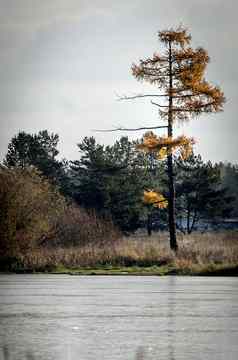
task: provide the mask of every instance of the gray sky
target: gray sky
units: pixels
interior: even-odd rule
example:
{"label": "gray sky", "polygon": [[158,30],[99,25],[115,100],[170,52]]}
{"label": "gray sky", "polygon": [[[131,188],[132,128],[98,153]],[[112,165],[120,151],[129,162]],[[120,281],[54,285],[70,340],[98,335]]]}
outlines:
{"label": "gray sky", "polygon": [[[175,132],[194,136],[197,142],[195,150],[201,153],[205,160],[237,162],[238,98],[237,84],[238,72],[236,64],[238,57],[238,45],[237,41],[238,29],[237,20],[238,2],[234,0],[119,0],[91,0],[0,0],[1,11],[0,16],[0,113],[1,124],[0,139],[0,151],[1,157],[6,153],[8,141],[20,130],[35,132],[44,129],[58,133],[61,139],[60,146],[61,156],[70,159],[78,158],[76,143],[86,136],[94,135],[100,143],[111,143],[125,133],[92,133],[93,128],[111,128],[117,126],[137,127],[145,125],[152,126],[161,122],[158,118],[156,109],[146,100],[139,100],[128,102],[118,102],[116,94],[127,94],[147,92],[154,92],[154,87],[137,82],[131,75],[130,68],[132,63],[152,55],[159,47],[157,39],[157,31],[183,24],[192,32],[192,47],[201,46],[208,50],[211,61],[207,69],[207,79],[222,88],[227,99],[223,113],[203,116],[179,126]],[[142,132],[127,134],[132,138],[139,138]]]}

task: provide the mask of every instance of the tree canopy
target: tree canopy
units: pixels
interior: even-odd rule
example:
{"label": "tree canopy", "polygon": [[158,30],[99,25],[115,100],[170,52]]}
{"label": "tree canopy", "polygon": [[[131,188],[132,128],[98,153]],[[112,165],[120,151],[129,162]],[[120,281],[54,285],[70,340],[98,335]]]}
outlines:
{"label": "tree canopy", "polygon": [[86,136],[78,146],[81,156],[80,160],[71,162],[73,198],[80,204],[88,209],[93,208],[104,216],[109,216],[122,230],[127,231],[135,229],[139,226],[140,217],[142,206],[141,198],[143,193],[143,189],[148,183],[149,179],[149,175],[147,171],[149,162],[148,158],[137,151],[135,142],[130,142],[127,137],[123,137],[112,146],[104,146],[96,143],[95,137],[87,138]]}
{"label": "tree canopy", "polygon": [[176,208],[178,220],[186,220],[186,225],[181,222],[180,229],[186,229],[186,233],[191,233],[194,229],[197,223],[202,220],[215,220],[218,218],[224,218],[229,216],[232,210],[233,201],[233,197],[229,195],[228,188],[223,185],[219,168],[210,162],[203,162],[201,156],[196,156],[193,154],[185,161],[178,160],[176,164],[177,182],[176,186],[177,200]]}
{"label": "tree canopy", "polygon": [[67,193],[67,181],[66,177],[67,163],[63,160],[60,161],[56,158],[59,152],[57,148],[59,140],[59,134],[50,133],[46,130],[42,130],[37,134],[30,134],[22,131],[12,138],[9,144],[7,153],[3,163],[9,168],[18,166],[24,169],[30,166],[36,167],[43,175],[62,188],[62,192]]}

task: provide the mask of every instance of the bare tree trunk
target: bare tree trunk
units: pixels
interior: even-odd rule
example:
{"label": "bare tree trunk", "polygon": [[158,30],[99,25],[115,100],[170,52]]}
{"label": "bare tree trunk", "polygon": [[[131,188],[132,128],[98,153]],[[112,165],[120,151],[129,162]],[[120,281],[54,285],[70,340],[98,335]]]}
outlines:
{"label": "bare tree trunk", "polygon": [[175,212],[175,196],[174,179],[173,168],[172,155],[170,155],[169,154],[167,163],[168,165],[168,169],[169,189],[168,205],[169,217],[169,222],[170,242],[170,247],[171,249],[176,251],[178,247],[176,237],[176,233]]}
{"label": "bare tree trunk", "polygon": [[194,229],[195,224],[197,220],[197,213],[195,209],[194,213],[191,226],[190,229],[189,235],[190,234],[191,234]]}
{"label": "bare tree trunk", "polygon": [[[174,183],[173,160],[172,153],[167,156],[168,176],[169,194],[168,201],[169,221],[170,243],[170,248],[176,251],[178,247],[177,243],[176,234],[176,230],[175,207],[175,190]],[[169,102],[168,125],[168,137],[172,138],[173,132],[173,126],[172,128],[173,122],[173,86],[172,63],[172,58],[171,43],[169,43]]]}
{"label": "bare tree trunk", "polygon": [[187,212],[187,234],[191,233],[190,232],[190,206],[188,203]]}
{"label": "bare tree trunk", "polygon": [[152,215],[150,212],[147,216],[147,232],[148,236],[151,236],[152,234]]}

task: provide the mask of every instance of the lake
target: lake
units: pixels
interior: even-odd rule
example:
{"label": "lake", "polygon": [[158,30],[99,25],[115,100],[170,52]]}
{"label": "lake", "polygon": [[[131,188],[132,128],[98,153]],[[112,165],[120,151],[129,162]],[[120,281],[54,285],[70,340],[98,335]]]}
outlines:
{"label": "lake", "polygon": [[164,360],[192,360],[197,359],[208,360],[238,360],[238,278],[224,277],[196,277],[170,276],[166,277],[144,276],[90,276],[36,275],[0,275],[0,359],[9,360],[37,359],[44,360]]}

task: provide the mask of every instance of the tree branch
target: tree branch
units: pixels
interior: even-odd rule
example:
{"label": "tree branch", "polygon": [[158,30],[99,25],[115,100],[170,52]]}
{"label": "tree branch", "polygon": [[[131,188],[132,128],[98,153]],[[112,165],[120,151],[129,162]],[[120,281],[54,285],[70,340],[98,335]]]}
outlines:
{"label": "tree branch", "polygon": [[119,101],[124,100],[133,100],[138,98],[153,97],[168,97],[168,95],[166,94],[136,94],[138,95],[126,96],[127,95],[123,96],[118,96],[118,99]]}
{"label": "tree branch", "polygon": [[123,128],[119,127],[121,128],[109,129],[104,130],[98,129],[94,129],[91,131],[98,132],[107,132],[124,131],[132,131],[149,130],[166,128],[169,126],[156,126],[152,127],[147,127],[131,128]]}
{"label": "tree branch", "polygon": [[201,94],[186,94],[182,95],[176,95],[172,97],[176,99],[185,98],[190,98],[195,96],[195,97],[197,96],[201,96]]}
{"label": "tree branch", "polygon": [[152,101],[151,100],[151,104],[162,108],[168,108],[168,106],[162,105],[159,104]]}

